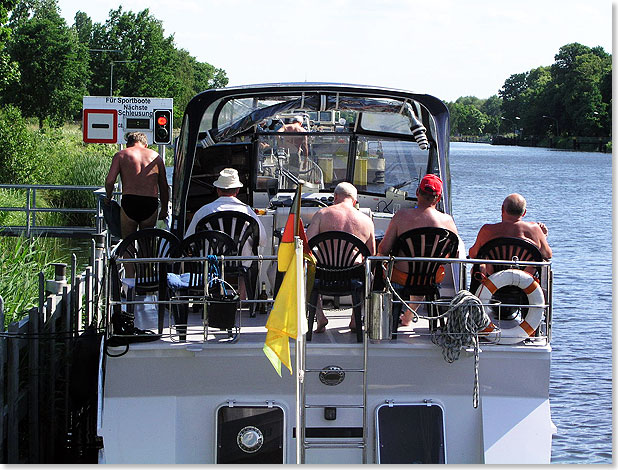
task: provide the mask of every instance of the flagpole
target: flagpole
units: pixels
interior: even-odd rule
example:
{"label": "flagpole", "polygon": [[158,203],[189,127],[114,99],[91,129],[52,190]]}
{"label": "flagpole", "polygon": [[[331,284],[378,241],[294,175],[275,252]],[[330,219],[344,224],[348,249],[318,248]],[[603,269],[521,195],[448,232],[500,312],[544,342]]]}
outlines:
{"label": "flagpole", "polygon": [[296,464],[303,464],[305,459],[304,450],[305,433],[304,392],[304,370],[305,366],[304,362],[304,335],[306,332],[306,326],[305,307],[305,282],[303,252],[303,243],[299,236],[295,236],[295,249],[297,289],[297,331],[295,349],[296,369],[297,373],[296,394]]}

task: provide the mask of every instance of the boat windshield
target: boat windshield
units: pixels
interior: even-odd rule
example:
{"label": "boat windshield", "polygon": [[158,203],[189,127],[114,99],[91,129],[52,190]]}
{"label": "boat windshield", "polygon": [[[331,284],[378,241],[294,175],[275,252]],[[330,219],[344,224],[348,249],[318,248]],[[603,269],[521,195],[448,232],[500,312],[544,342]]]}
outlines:
{"label": "boat windshield", "polygon": [[293,190],[299,178],[304,180],[307,189],[332,191],[339,182],[347,180],[348,164],[351,152],[353,161],[352,180],[357,189],[371,193],[384,194],[387,188],[394,186],[413,192],[419,177],[423,175],[427,165],[428,151],[419,149],[417,143],[384,137],[362,136],[345,133],[318,135],[311,133],[304,134],[280,133],[262,133],[258,137],[259,158],[258,171],[258,189],[267,189],[268,183],[276,184],[279,190]]}
{"label": "boat windshield", "polygon": [[[412,100],[331,95],[304,95],[298,96],[278,96],[226,97],[213,102],[205,111],[200,122],[200,146],[207,147],[221,143],[257,143],[258,168],[256,189],[294,190],[299,179],[304,180],[307,190],[332,190],[340,181],[351,181],[359,190],[383,195],[388,188],[393,186],[413,192],[417,181],[427,170],[432,151],[429,143],[435,130],[433,120],[420,104]],[[300,125],[289,126],[297,120]]]}

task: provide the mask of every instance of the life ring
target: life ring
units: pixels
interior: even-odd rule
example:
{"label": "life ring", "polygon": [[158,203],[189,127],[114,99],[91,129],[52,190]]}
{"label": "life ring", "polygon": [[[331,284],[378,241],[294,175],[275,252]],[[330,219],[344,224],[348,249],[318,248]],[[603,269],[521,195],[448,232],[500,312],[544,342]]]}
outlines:
{"label": "life ring", "polygon": [[528,298],[528,312],[525,318],[518,324],[512,327],[498,329],[493,322],[485,329],[481,333],[496,339],[498,344],[516,344],[534,335],[542,320],[545,301],[543,292],[539,284],[534,277],[527,272],[515,269],[507,269],[493,274],[488,278],[484,279],[476,294],[484,306],[485,313],[489,314],[489,303],[494,293],[499,289],[506,286],[515,286],[521,288]]}

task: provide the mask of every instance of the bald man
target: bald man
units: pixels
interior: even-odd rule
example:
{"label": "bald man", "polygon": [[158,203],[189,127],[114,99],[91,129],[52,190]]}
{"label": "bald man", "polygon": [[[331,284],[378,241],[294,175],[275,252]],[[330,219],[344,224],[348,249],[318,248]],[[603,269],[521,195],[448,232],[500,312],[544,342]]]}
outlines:
{"label": "bald man", "polygon": [[[347,182],[341,182],[334,188],[334,205],[320,209],[313,217],[307,231],[307,236],[309,240],[320,233],[330,231],[342,231],[354,235],[367,245],[371,255],[375,254],[375,241],[374,224],[370,217],[366,215],[356,208],[357,197],[357,190],[353,185]],[[320,298],[316,310],[317,328],[314,333],[323,333],[328,322],[323,312]],[[349,326],[354,331],[356,327],[353,314]]]}
{"label": "bald man", "polygon": [[501,211],[502,215],[502,221],[494,224],[486,224],[481,227],[474,244],[469,250],[470,258],[476,258],[479,250],[484,244],[493,239],[501,237],[509,237],[520,238],[530,242],[538,247],[544,259],[549,260],[552,256],[552,251],[547,241],[548,230],[544,223],[536,222],[527,222],[522,220],[526,213],[526,201],[524,197],[517,193],[513,193],[506,197],[502,205]]}

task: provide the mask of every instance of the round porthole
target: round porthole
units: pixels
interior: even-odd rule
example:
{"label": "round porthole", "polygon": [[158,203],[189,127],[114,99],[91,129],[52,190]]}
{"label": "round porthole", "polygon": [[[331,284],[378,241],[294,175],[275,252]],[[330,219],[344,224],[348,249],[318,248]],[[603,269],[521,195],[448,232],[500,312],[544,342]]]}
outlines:
{"label": "round porthole", "polygon": [[237,436],[237,443],[240,449],[247,453],[254,453],[258,451],[262,446],[264,441],[262,432],[256,427],[252,426],[246,426],[240,430]]}
{"label": "round porthole", "polygon": [[341,367],[332,365],[324,368],[322,370],[319,374],[319,378],[322,383],[326,385],[333,386],[337,385],[343,382],[345,378],[345,372],[342,371]]}

